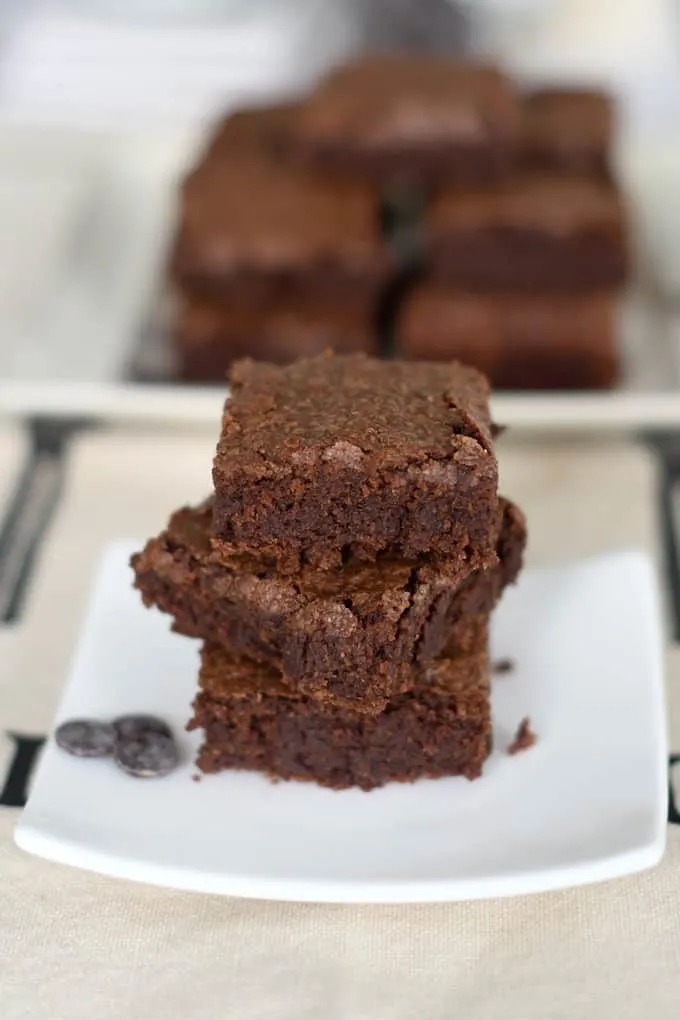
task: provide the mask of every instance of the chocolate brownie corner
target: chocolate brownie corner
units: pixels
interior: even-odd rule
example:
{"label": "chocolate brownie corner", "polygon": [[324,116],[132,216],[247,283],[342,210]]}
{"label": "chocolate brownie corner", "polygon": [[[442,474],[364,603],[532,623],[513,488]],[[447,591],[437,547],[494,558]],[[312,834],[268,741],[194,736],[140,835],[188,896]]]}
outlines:
{"label": "chocolate brownie corner", "polygon": [[297,103],[291,103],[266,106],[251,106],[236,110],[219,120],[212,132],[205,147],[201,164],[215,160],[234,159],[253,153],[268,153],[274,158],[283,158],[286,151],[291,124],[297,109]]}

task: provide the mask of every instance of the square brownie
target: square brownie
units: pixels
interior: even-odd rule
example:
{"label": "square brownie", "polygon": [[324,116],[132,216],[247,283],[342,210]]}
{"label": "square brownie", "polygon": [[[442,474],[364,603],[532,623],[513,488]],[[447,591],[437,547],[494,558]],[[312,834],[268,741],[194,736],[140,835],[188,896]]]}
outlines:
{"label": "square brownie", "polygon": [[374,303],[342,304],[336,307],[314,303],[273,304],[257,309],[227,309],[218,305],[180,299],[177,303],[172,333],[176,375],[185,382],[226,382],[226,374],[233,361],[246,356],[277,363],[289,363],[297,358],[317,355],[328,349],[341,353],[378,354],[377,313]]}
{"label": "square brownie", "polygon": [[487,375],[494,387],[501,389],[603,389],[615,385],[619,376],[619,296],[613,292],[587,292],[577,295],[555,293],[485,294],[452,290],[429,283],[423,283],[412,291],[396,317],[396,349],[399,357],[448,360],[455,358],[474,366]]}
{"label": "square brownie", "polygon": [[187,180],[182,193],[179,226],[171,264],[171,274],[184,293],[205,301],[256,308],[273,301],[355,301],[376,299],[390,274],[391,259],[381,237],[378,204],[372,191],[358,184],[331,183],[305,171],[286,168],[266,153],[253,153],[238,159],[209,160]]}
{"label": "square brownie", "polygon": [[496,181],[506,175],[514,160],[520,125],[521,104],[512,84],[497,68],[431,57],[375,56],[346,66],[331,73],[305,103],[301,103],[292,120],[291,136],[301,155],[323,170],[387,184],[406,183],[428,184],[443,180],[469,184]]}
{"label": "square brownie", "polygon": [[306,780],[337,789],[357,786],[367,791],[391,781],[409,781],[455,775],[478,778],[491,747],[491,728],[488,651],[480,639],[480,645],[469,654],[431,664],[414,677],[412,689],[391,699],[384,711],[372,716],[347,707],[334,706],[288,690],[272,668],[232,657],[222,649],[208,645],[203,648],[200,688],[189,729],[203,729],[205,738],[196,763],[203,772],[212,773],[227,769],[246,769],[264,772],[274,778]]}
{"label": "square brownie", "polygon": [[600,177],[607,180],[612,176],[611,161],[615,124],[615,113],[613,99],[603,91],[548,88],[534,91],[524,96],[523,107],[520,157],[523,168],[532,171]]}
{"label": "square brownie", "polygon": [[373,565],[354,560],[331,572],[307,567],[294,577],[281,577],[255,564],[240,572],[225,564],[211,550],[211,503],[175,512],[166,530],[132,559],[136,585],[145,603],[173,616],[175,630],[277,668],[287,685],[324,699],[355,704],[361,711],[374,712],[383,708],[387,699],[412,684],[413,670],[441,653],[446,646],[464,648],[480,619],[485,627],[488,615],[506,586],[514,581],[520,570],[527,528],[520,510],[507,500],[501,500],[501,527],[497,544],[498,563],[488,569],[462,572],[459,565],[427,559],[408,561],[383,554]]}
{"label": "square brownie", "polygon": [[302,563],[330,570],[352,556],[372,562],[383,549],[408,559],[424,554],[468,563],[470,567],[490,565],[494,561],[498,511],[496,458],[493,451],[488,382],[479,372],[461,365],[383,361],[354,355],[305,359],[283,367],[247,360],[235,363],[230,376],[232,394],[225,407],[222,428],[213,467],[215,494],[213,530],[217,548],[226,556],[244,554],[273,558],[280,573],[297,573]]}
{"label": "square brownie", "polygon": [[613,186],[597,180],[554,176],[522,176],[494,191],[463,192],[450,189],[440,192],[431,201],[426,212],[426,259],[431,276],[458,289],[493,290],[548,290],[552,291],[605,290],[622,286],[627,280],[629,263],[626,225],[622,197]]}

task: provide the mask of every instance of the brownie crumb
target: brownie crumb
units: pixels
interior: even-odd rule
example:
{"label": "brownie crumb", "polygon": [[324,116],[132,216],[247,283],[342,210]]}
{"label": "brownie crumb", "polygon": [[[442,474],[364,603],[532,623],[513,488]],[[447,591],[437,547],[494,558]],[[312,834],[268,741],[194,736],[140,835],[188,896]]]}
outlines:
{"label": "brownie crumb", "polygon": [[506,674],[514,671],[516,664],[514,660],[508,657],[502,658],[495,661],[492,668],[495,674]]}
{"label": "brownie crumb", "polygon": [[534,746],[537,740],[536,734],[532,731],[529,717],[524,717],[519,725],[514,738],[508,748],[508,754],[513,755],[529,749]]}
{"label": "brownie crumb", "polygon": [[491,430],[492,440],[498,438],[506,432],[508,427],[504,425],[491,422]]}
{"label": "brownie crumb", "polygon": [[197,783],[201,781],[203,777],[198,773],[193,773],[195,774],[192,774],[191,778],[193,782]]}

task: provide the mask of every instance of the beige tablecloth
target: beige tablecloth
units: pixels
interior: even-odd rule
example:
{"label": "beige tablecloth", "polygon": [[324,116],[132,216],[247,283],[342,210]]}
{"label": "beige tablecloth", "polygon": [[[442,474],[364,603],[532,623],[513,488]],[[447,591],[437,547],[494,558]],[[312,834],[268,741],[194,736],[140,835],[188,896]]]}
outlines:
{"label": "beige tablecloth", "polygon": [[[17,811],[0,807],[0,1019],[5,1020],[311,1020],[450,1020],[469,1017],[481,1020],[675,1020],[680,1009],[680,827],[670,827],[667,857],[655,871],[599,886],[509,900],[434,906],[356,907],[279,904],[196,896],[105,879],[28,858],[13,847],[11,833]],[[85,436],[74,445],[65,495],[42,556],[23,619],[13,633],[0,635],[0,729],[36,735],[48,730],[80,624],[95,564],[104,544],[114,537],[144,537],[157,529],[174,505],[201,498],[208,488],[213,439],[128,434]],[[515,446],[508,440],[502,454],[504,489],[526,508],[531,524],[531,562],[554,562],[621,546],[656,546],[653,464],[644,451],[624,443]],[[670,652],[669,675],[672,695],[680,682],[680,653]],[[0,778],[12,752],[9,739],[0,737]],[[674,725],[674,744],[680,751],[680,715]]]}

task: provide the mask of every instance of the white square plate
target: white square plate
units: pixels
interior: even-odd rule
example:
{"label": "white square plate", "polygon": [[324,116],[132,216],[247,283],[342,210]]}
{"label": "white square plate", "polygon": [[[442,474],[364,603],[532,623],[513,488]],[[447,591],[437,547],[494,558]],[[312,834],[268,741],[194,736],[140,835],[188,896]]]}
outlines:
{"label": "white square plate", "polygon": [[[503,600],[493,622],[493,655],[516,660],[515,672],[494,678],[494,751],[481,780],[471,783],[461,778],[392,785],[367,794],[356,790],[336,792],[301,783],[273,783],[254,773],[226,773],[193,782],[193,758],[200,736],[183,734],[194,690],[198,660],[196,643],[170,633],[167,618],[144,608],[130,584],[129,544],[116,544],[106,552],[71,677],[58,712],[58,720],[80,716],[110,717],[127,712],[156,712],[174,725],[182,745],[184,765],[164,780],[132,780],[108,762],[71,759],[49,741],[40,763],[30,799],[15,833],[19,847],[46,858],[115,876],[191,890],[262,898],[348,902],[444,901],[524,893],[613,878],[655,865],[664,851],[667,800],[666,747],[659,610],[652,568],[645,557],[631,552],[556,569],[528,571]],[[511,758],[505,751],[521,718],[528,715],[540,739],[534,748]]]}

